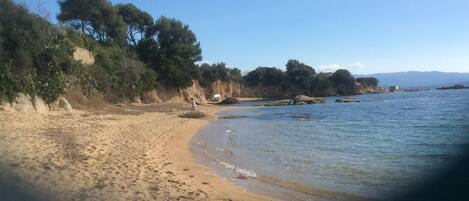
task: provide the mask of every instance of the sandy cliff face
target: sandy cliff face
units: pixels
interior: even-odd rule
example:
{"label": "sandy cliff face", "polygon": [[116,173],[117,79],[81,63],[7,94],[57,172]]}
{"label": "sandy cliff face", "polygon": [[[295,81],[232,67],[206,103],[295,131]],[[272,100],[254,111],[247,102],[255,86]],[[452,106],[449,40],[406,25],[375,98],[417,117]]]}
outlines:
{"label": "sandy cliff face", "polygon": [[237,82],[221,81],[217,81],[212,83],[209,87],[205,88],[205,92],[206,96],[208,99],[212,98],[215,94],[219,94],[223,97],[240,97],[241,95],[241,83]]}
{"label": "sandy cliff face", "polygon": [[82,48],[76,47],[75,46],[75,50],[73,54],[73,59],[79,62],[80,62],[85,65],[91,65],[95,63],[95,59],[93,53],[88,50]]}
{"label": "sandy cliff face", "polygon": [[193,82],[192,86],[182,89],[172,89],[162,88],[158,89],[154,92],[152,92],[152,93],[157,96],[152,97],[157,100],[159,101],[157,102],[166,102],[181,103],[190,102],[191,98],[193,98],[198,102],[202,104],[206,103],[208,102],[205,96],[205,92],[204,90],[197,81],[193,81]]}

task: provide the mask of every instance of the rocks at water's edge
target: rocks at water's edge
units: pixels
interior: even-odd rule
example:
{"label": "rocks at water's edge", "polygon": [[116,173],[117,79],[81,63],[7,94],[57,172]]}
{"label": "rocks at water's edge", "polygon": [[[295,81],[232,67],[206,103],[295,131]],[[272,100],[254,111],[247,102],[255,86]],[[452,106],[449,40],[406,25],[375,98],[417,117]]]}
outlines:
{"label": "rocks at water's edge", "polygon": [[326,102],[325,98],[310,97],[305,95],[299,95],[294,98],[295,99],[289,100],[291,99],[276,101],[275,102],[268,104],[263,105],[266,106],[279,106],[296,105],[315,104],[321,104],[326,103]]}
{"label": "rocks at water's edge", "polygon": [[337,98],[335,102],[340,103],[353,103],[360,102],[359,100],[355,100],[351,98],[339,98],[338,100]]}
{"label": "rocks at water's edge", "polygon": [[307,104],[321,104],[326,102],[325,98],[310,97],[305,95],[299,95],[294,98],[295,103],[301,103],[303,102]]}
{"label": "rocks at water's edge", "polygon": [[220,104],[224,105],[229,104],[236,104],[240,103],[240,99],[239,101],[237,98],[231,97],[226,97],[224,100],[219,103]]}
{"label": "rocks at water's edge", "polygon": [[468,88],[466,87],[462,84],[456,84],[452,86],[449,86],[437,88],[439,90],[446,90],[457,89],[461,89]]}
{"label": "rocks at water's edge", "polygon": [[291,103],[293,102],[290,100],[279,100],[281,101],[276,101],[268,104],[260,105],[263,106],[285,106],[292,105]]}

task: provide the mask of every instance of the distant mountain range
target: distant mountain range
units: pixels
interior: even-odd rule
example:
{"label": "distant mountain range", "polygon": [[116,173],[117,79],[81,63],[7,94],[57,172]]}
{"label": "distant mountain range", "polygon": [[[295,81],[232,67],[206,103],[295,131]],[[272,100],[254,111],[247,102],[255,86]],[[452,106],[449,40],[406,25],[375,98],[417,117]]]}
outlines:
{"label": "distant mountain range", "polygon": [[372,74],[368,75],[357,75],[357,77],[365,77],[369,76],[377,78],[380,82],[380,85],[385,86],[397,85],[403,88],[435,88],[448,85],[457,84],[463,84],[469,87],[469,73],[453,73],[433,71],[424,72],[414,71],[407,72],[383,73]]}

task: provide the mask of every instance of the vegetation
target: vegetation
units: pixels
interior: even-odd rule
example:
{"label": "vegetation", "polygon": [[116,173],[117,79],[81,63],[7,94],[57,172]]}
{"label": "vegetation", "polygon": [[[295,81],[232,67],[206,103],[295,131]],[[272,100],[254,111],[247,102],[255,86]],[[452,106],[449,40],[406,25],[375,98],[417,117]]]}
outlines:
{"label": "vegetation", "polygon": [[241,82],[242,78],[240,69],[234,68],[228,68],[225,63],[209,64],[205,63],[200,66],[200,74],[199,81],[202,85],[207,86],[216,81],[238,82]]}
{"label": "vegetation", "polygon": [[286,72],[274,67],[259,67],[253,71],[249,72],[244,78],[245,86],[254,87],[276,87],[283,91],[286,94],[293,96],[299,94],[304,94],[312,96],[343,95],[350,95],[356,92],[356,86],[354,77],[347,70],[341,69],[332,74],[326,73],[322,73],[316,74],[316,71],[312,67],[300,62],[297,60],[289,60],[286,65]]}
{"label": "vegetation", "polygon": [[285,80],[286,76],[286,74],[281,70],[274,67],[259,67],[254,70],[250,72],[246,75],[243,78],[246,85],[250,87],[262,86],[267,87],[281,87]]}
{"label": "vegetation", "polygon": [[362,86],[365,87],[374,87],[378,86],[379,80],[373,77],[364,77],[360,78],[357,78],[356,81],[358,83]]}
{"label": "vegetation", "polygon": [[198,71],[195,62],[202,60],[200,45],[196,38],[195,34],[189,29],[189,26],[185,25],[179,20],[162,17],[158,19],[153,27],[147,35],[150,37],[140,41],[137,50],[141,57],[160,75],[159,80],[164,86],[176,88],[182,88],[190,86]]}
{"label": "vegetation", "polygon": [[38,16],[30,14],[28,10],[16,5],[9,0],[0,0],[0,32],[0,47],[2,50],[0,54],[0,77],[2,78],[0,88],[0,99],[4,101],[13,101],[18,92],[25,92],[31,95],[37,95],[41,97],[48,103],[55,101],[60,94],[64,93],[67,83],[65,79],[66,75],[71,73],[74,67],[71,57],[72,53],[72,48],[69,44],[53,25]]}
{"label": "vegetation", "polygon": [[[214,81],[237,82],[253,88],[262,87],[273,87],[285,94],[292,96],[299,94],[305,94],[313,96],[321,96],[341,94],[346,95],[355,94],[356,82],[363,86],[376,86],[378,82],[375,78],[359,78],[355,80],[347,70],[339,70],[334,73],[316,73],[315,69],[297,60],[289,60],[286,65],[286,72],[274,67],[259,67],[242,77],[240,69],[227,67],[224,63],[196,65],[202,58],[202,51],[196,36],[187,25],[176,19],[161,17],[155,21],[151,15],[130,4],[120,4],[114,5],[108,0],[59,0],[60,12],[57,17],[63,26],[54,25],[10,0],[0,0],[0,64],[0,101],[13,101],[20,92],[43,98],[47,103],[51,103],[66,92],[70,86],[77,86],[86,97],[101,93],[109,102],[128,101],[158,87],[178,89],[192,86],[193,80],[197,80],[204,86],[209,88]],[[81,47],[92,51],[96,62],[92,65],[82,65],[74,62],[72,58],[74,47]]]}

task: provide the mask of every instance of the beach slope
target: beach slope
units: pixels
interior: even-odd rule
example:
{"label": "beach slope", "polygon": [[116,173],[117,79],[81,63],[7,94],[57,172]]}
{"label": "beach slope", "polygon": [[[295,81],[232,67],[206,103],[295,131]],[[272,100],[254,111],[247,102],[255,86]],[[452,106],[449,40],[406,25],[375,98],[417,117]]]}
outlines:
{"label": "beach slope", "polygon": [[[151,106],[135,106],[97,112],[82,111],[66,112],[52,112],[41,114],[24,114],[13,112],[0,112],[0,178],[7,179],[8,186],[32,193],[34,198],[50,200],[272,200],[268,198],[252,194],[211,173],[207,168],[193,162],[190,146],[191,140],[198,130],[208,124],[210,118],[197,120],[179,118],[178,114],[188,110],[185,106],[165,105],[155,105]],[[224,109],[214,106],[204,106],[200,110],[212,115]]]}

